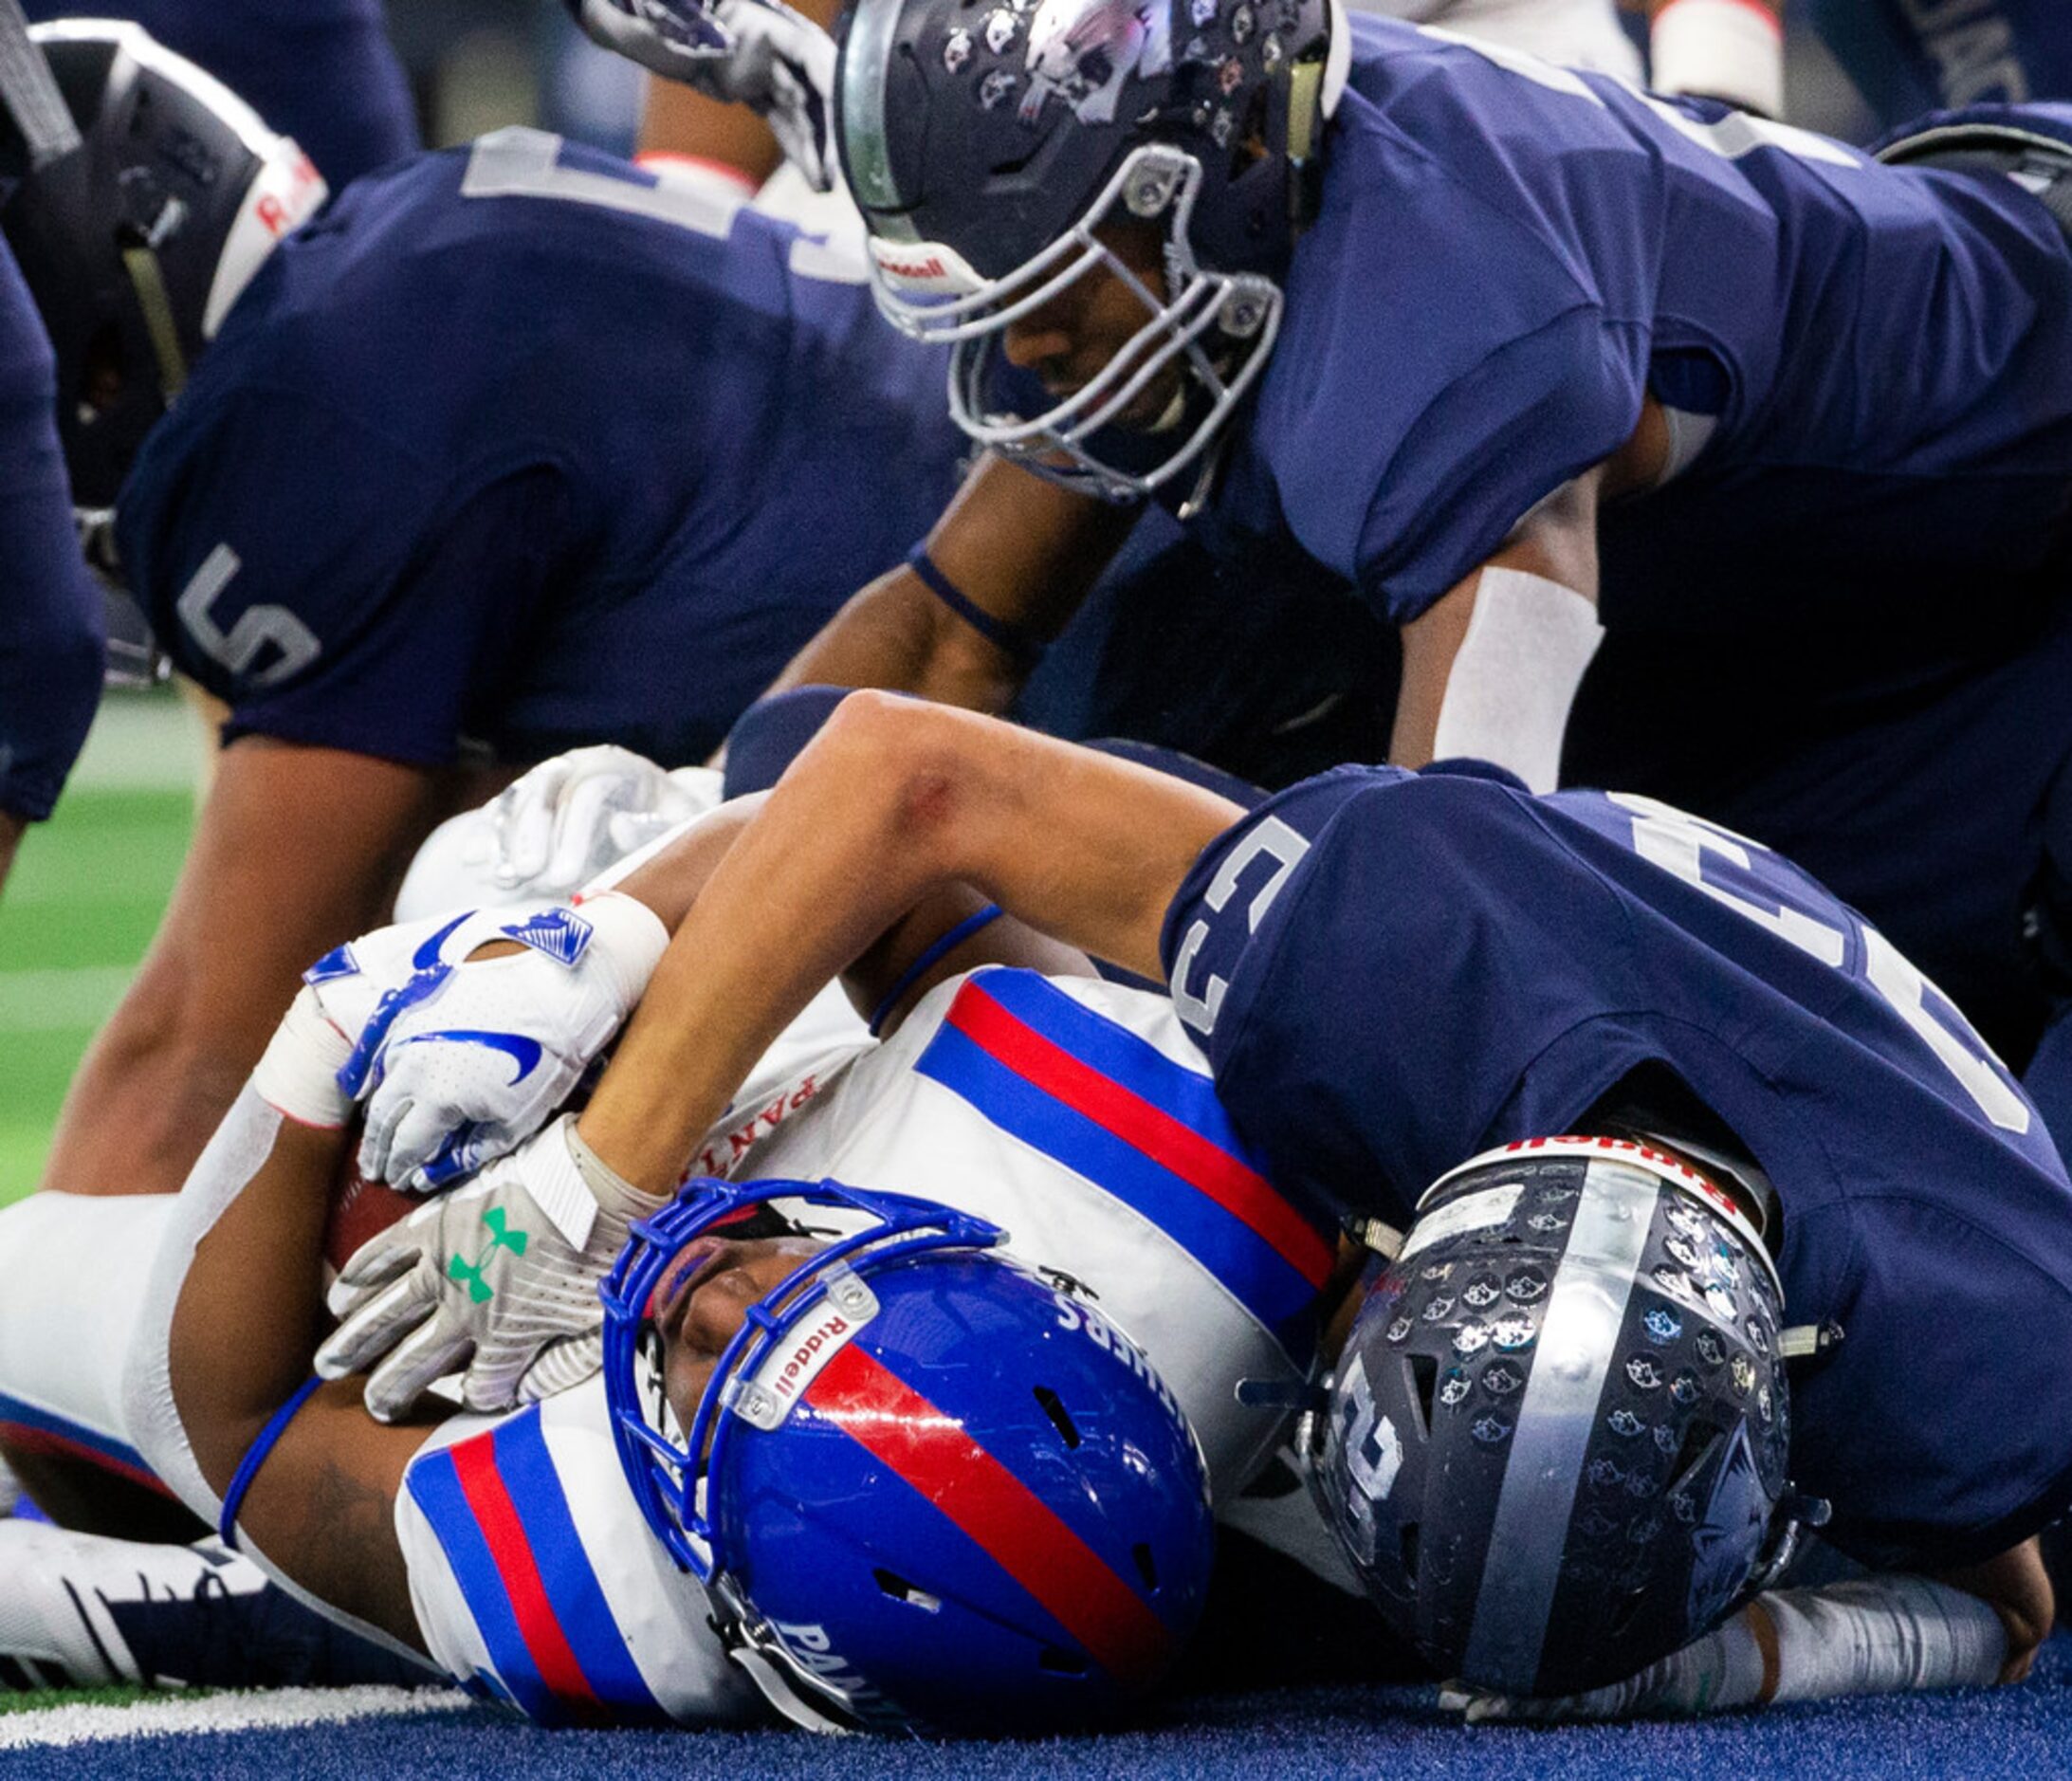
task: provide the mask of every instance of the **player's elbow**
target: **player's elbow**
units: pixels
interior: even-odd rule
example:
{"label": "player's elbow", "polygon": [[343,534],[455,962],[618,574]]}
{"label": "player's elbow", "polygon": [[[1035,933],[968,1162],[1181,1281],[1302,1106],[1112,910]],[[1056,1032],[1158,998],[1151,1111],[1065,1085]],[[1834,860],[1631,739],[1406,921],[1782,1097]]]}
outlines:
{"label": "player's elbow", "polygon": [[827,767],[847,789],[873,799],[886,842],[905,863],[925,872],[942,863],[968,800],[969,775],[959,743],[957,715],[928,703],[883,691],[865,689],[850,694],[829,721],[822,737]]}

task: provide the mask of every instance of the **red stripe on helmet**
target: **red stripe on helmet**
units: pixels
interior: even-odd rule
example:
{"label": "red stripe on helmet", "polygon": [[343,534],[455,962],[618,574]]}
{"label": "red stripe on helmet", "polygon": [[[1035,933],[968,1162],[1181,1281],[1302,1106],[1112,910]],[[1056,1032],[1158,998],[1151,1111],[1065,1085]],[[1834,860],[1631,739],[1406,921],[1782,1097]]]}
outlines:
{"label": "red stripe on helmet", "polygon": [[487,1435],[458,1443],[449,1449],[462,1491],[474,1515],[505,1590],[515,1623],[543,1683],[559,1699],[572,1704],[582,1717],[585,1706],[602,1717],[602,1704],[582,1669],[549,1596],[523,1522],[497,1466]]}
{"label": "red stripe on helmet", "polygon": [[969,1437],[960,1423],[906,1384],[860,1347],[853,1344],[838,1352],[804,1394],[806,1402],[917,1490],[1050,1613],[1109,1674],[1126,1682],[1146,1683],[1161,1671],[1170,1652],[1171,1634],[1135,1589],[1018,1478]]}
{"label": "red stripe on helmet", "polygon": [[1036,1087],[1137,1150],[1228,1211],[1270,1245],[1311,1285],[1320,1287],[1329,1279],[1335,1258],[1333,1247],[1262,1175],[1156,1105],[1084,1062],[1016,1017],[976,983],[958,995],[945,1021]]}

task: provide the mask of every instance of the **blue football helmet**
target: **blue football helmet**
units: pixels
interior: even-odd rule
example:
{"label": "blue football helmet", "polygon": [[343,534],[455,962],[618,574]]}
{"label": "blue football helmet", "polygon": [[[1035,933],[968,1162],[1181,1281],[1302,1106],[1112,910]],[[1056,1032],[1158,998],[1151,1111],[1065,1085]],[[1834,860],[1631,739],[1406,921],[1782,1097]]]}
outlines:
{"label": "blue football helmet", "polygon": [[[883,1727],[992,1733],[1049,1730],[1100,1717],[1143,1692],[1164,1673],[1201,1614],[1214,1550],[1207,1478],[1197,1438],[1170,1391],[1135,1347],[1091,1334],[1088,1319],[1062,1313],[1058,1292],[999,1253],[999,1228],[932,1202],[820,1183],[696,1181],[640,1224],[603,1286],[605,1379],[620,1461],[646,1519],[676,1561],[705,1584],[730,1651],[786,1716],[816,1728]],[[668,1406],[651,1301],[671,1261],[696,1238],[774,1201],[843,1229],[752,1308],[722,1355],[687,1434]]]}
{"label": "blue football helmet", "polygon": [[1824,1521],[1826,1506],[1794,1496],[1786,1482],[1789,1414],[1782,1286],[1759,1231],[1729,1196],[1680,1159],[1649,1145],[1614,1137],[1566,1137],[1519,1143],[1465,1163],[1429,1189],[1403,1247],[1362,1307],[1308,1439],[1324,1513],[1382,1614],[1443,1674],[1513,1696],[1565,1696],[1623,1680],[1697,1637],[1782,1571],[1801,1525]]}
{"label": "blue football helmet", "polygon": [[[197,66],[165,49],[135,24],[87,18],[39,24],[30,32],[72,121],[71,143],[33,140],[19,118],[42,94],[13,94],[0,117],[0,224],[50,336],[58,371],[58,421],[76,504],[91,508],[110,507],[144,437],[184,383],[189,369],[275,244],[321,206],[327,188],[295,142],[269,130],[252,109]],[[47,88],[39,69],[28,68],[37,89]]]}
{"label": "blue football helmet", "polygon": [[[836,133],[844,173],[869,227],[873,285],[882,312],[913,339],[953,344],[948,391],[954,419],[972,438],[1054,479],[1114,500],[1135,500],[1198,464],[1197,496],[1206,488],[1210,448],[1264,366],[1280,321],[1282,278],[1295,237],[1313,212],[1325,127],[1345,85],[1351,49],[1339,0],[1047,0],[979,10],[966,0],[861,0],[849,15],[836,77]],[[1147,311],[1142,329],[1083,388],[1039,408],[1028,380],[1001,373],[1002,331],[1096,272],[1120,278]],[[1103,225],[1130,219],[1160,230],[1165,292],[1153,291],[1100,236]],[[1177,365],[1181,393],[1154,427],[1128,431],[1113,423]],[[1000,413],[1003,399],[1036,412]]]}

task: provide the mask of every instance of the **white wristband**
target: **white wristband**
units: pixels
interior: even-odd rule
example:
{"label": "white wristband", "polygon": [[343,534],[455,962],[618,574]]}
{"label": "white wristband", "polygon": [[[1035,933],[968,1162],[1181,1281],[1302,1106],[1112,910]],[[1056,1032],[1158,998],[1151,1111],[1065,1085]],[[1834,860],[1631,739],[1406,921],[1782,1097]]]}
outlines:
{"label": "white wristband", "polygon": [[253,1072],[249,1082],[263,1100],[285,1117],[307,1127],[335,1129],[346,1126],[354,1104],[338,1085],[337,1074],[351,1055],[353,1042],[325,1017],[313,986],[302,986]]}
{"label": "white wristband", "polygon": [[593,926],[592,959],[604,974],[604,984],[624,1016],[638,1002],[670,941],[669,930],[653,911],[634,897],[614,890],[578,898],[579,914]]}
{"label": "white wristband", "polygon": [[1781,118],[1784,108],[1783,39],[1778,20],[1756,0],[1674,0],[1654,20],[1650,36],[1651,87],[1663,94],[1711,97],[1770,119]]}

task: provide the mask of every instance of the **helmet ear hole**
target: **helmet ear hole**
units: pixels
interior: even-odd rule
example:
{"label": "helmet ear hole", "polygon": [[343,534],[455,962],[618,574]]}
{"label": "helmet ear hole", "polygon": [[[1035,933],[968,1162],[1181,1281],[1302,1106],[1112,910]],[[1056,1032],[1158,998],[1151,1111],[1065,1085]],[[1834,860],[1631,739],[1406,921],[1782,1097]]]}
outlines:
{"label": "helmet ear hole", "polygon": [[1676,1458],[1669,1474],[1669,1488],[1673,1491],[1689,1485],[1696,1472],[1710,1457],[1715,1442],[1723,1433],[1716,1425],[1701,1418],[1694,1418],[1687,1423]]}
{"label": "helmet ear hole", "polygon": [[1046,1386],[1034,1386],[1034,1396],[1063,1440],[1068,1450],[1078,1448],[1082,1439],[1071,1415],[1054,1390]]}
{"label": "helmet ear hole", "polygon": [[943,1604],[939,1598],[921,1588],[897,1573],[878,1567],[872,1574],[880,1588],[887,1596],[908,1604],[930,1613],[940,1612]]}
{"label": "helmet ear hole", "polygon": [[1612,1639],[1623,1639],[1630,1633],[1643,1607],[1647,1605],[1648,1593],[1644,1590],[1636,1590],[1627,1595],[1617,1609],[1609,1630]]}
{"label": "helmet ear hole", "polygon": [[1424,1353],[1413,1353],[1406,1358],[1413,1387],[1412,1395],[1419,1410],[1421,1421],[1419,1434],[1428,1441],[1433,1423],[1438,1379],[1438,1362],[1435,1356]]}
{"label": "helmet ear hole", "polygon": [[1417,1577],[1420,1553],[1420,1523],[1406,1522],[1400,1529],[1400,1554],[1403,1574],[1414,1581]]}
{"label": "helmet ear hole", "polygon": [[1038,1657],[1038,1667],[1044,1671],[1066,1676],[1082,1676],[1087,1673],[1088,1663],[1084,1656],[1054,1647],[1045,1647]]}
{"label": "helmet ear hole", "polygon": [[1147,1590],[1155,1594],[1160,1587],[1155,1560],[1151,1547],[1146,1543],[1139,1542],[1132,1547],[1132,1557]]}

